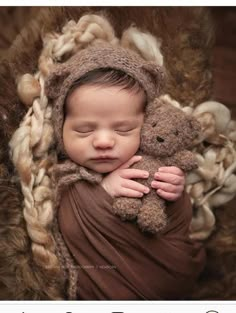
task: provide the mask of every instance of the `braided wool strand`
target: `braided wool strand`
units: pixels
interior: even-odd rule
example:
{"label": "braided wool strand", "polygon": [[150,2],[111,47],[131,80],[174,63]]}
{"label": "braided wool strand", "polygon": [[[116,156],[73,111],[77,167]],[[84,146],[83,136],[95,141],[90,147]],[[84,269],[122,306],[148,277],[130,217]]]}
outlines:
{"label": "braided wool strand", "polygon": [[[13,136],[10,142],[10,147],[12,155],[12,160],[16,167],[20,177],[21,185],[24,198],[24,205],[23,212],[27,227],[27,230],[32,241],[32,250],[36,263],[44,267],[55,269],[57,268],[57,259],[53,252],[53,240],[52,235],[48,232],[47,227],[51,222],[53,218],[53,208],[50,179],[42,165],[47,163],[47,154],[43,153],[39,148],[41,139],[46,138],[43,135],[45,127],[48,128],[48,122],[51,118],[50,113],[46,110],[48,103],[46,96],[44,94],[44,81],[43,77],[39,75],[39,81],[41,88],[40,95],[34,100],[32,105],[22,123]],[[34,147],[39,144],[37,148],[38,154],[42,155],[41,162],[34,161]],[[50,140],[47,138],[48,145],[50,145]]]}

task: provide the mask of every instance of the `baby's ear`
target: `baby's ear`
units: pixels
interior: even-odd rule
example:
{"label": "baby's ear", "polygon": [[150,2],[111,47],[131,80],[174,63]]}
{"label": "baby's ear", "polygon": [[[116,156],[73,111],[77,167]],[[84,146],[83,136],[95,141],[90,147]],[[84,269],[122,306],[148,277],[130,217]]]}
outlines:
{"label": "baby's ear", "polygon": [[46,80],[45,85],[45,92],[48,98],[53,99],[57,98],[60,94],[61,87],[66,78],[71,74],[67,68],[57,68],[59,69],[55,69],[51,72]]}

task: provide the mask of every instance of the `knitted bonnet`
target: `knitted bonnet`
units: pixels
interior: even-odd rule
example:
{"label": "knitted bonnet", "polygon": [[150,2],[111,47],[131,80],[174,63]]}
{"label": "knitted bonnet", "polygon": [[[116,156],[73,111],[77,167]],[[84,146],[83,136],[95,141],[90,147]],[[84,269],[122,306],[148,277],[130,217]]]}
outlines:
{"label": "knitted bonnet", "polygon": [[95,45],[92,45],[78,52],[67,61],[62,64],[58,64],[51,73],[45,83],[45,89],[47,96],[53,100],[53,113],[52,117],[55,134],[59,150],[63,152],[62,130],[64,119],[64,104],[69,90],[72,86],[74,82],[88,72],[96,69],[105,68],[110,68],[123,71],[139,82],[146,93],[147,98],[147,102],[152,101],[155,97],[159,95],[163,81],[164,74],[162,68],[154,62],[145,60],[135,52],[120,46],[113,46],[108,43],[100,43]]}

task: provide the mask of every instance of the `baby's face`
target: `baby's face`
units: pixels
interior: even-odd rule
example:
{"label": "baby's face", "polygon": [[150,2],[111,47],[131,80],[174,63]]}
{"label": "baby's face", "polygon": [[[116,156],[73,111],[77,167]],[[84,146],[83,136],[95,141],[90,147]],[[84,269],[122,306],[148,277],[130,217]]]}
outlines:
{"label": "baby's face", "polygon": [[114,170],[127,161],[137,152],[140,142],[140,133],[143,122],[145,95],[143,91],[136,93],[129,90],[121,90],[120,87],[88,86],[77,87],[69,96],[66,103],[66,114],[63,129],[63,139],[64,147],[68,156],[76,163],[100,173],[107,173]]}

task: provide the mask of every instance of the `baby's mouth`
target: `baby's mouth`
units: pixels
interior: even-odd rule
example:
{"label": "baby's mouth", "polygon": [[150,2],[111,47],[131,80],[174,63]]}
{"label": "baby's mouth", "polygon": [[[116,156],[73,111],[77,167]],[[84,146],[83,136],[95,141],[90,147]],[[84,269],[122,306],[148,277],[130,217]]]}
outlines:
{"label": "baby's mouth", "polygon": [[117,159],[115,157],[109,156],[103,155],[105,156],[100,156],[93,158],[92,159],[92,160],[96,161],[100,162],[98,161],[104,162],[111,161]]}

